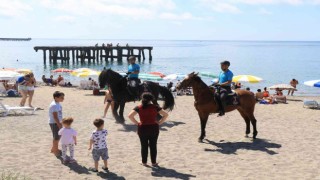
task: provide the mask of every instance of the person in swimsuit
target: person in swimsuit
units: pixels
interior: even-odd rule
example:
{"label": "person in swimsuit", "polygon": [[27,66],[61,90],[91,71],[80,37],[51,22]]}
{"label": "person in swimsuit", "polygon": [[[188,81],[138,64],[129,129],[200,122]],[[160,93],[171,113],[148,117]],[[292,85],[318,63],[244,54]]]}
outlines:
{"label": "person in swimsuit", "polygon": [[106,86],[106,89],[104,102],[105,106],[104,110],[104,114],[102,118],[105,118],[108,110],[111,104],[111,110],[113,110],[114,106],[113,98],[112,97],[112,92],[110,86]]}
{"label": "person in swimsuit", "polygon": [[29,107],[34,107],[31,105],[34,93],[35,86],[36,82],[36,80],[33,73],[28,74],[30,75],[29,83],[26,85],[27,93],[29,97],[28,99],[28,103]]}

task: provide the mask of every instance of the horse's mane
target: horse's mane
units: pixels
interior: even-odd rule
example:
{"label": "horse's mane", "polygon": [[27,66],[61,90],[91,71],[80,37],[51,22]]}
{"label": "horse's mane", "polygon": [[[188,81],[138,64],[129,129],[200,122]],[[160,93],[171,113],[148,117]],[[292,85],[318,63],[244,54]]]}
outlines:
{"label": "horse's mane", "polygon": [[193,76],[194,81],[198,82],[199,84],[200,82],[200,86],[204,88],[209,88],[209,86],[206,86],[208,85],[204,83],[200,77],[196,74]]}

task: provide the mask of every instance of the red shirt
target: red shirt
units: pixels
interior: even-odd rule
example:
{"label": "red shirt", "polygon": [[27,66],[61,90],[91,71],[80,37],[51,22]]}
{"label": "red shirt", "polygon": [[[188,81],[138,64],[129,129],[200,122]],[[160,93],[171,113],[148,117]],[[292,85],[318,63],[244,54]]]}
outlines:
{"label": "red shirt", "polygon": [[142,125],[146,125],[157,124],[157,116],[158,112],[163,108],[160,108],[159,106],[152,104],[150,104],[143,108],[142,105],[136,106],[134,109],[139,115],[140,120],[141,124]]}

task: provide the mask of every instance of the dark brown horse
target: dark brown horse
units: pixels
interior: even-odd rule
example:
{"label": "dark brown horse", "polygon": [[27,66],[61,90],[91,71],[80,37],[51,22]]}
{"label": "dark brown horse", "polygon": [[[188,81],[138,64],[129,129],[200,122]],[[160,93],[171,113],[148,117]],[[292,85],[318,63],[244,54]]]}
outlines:
{"label": "dark brown horse", "polygon": [[[192,86],[195,100],[194,105],[197,111],[200,118],[201,126],[201,134],[199,138],[199,142],[202,142],[205,136],[205,129],[209,114],[218,113],[219,109],[214,97],[214,91],[208,87],[201,79],[197,74],[191,73],[177,86],[177,90],[182,89]],[[253,138],[255,139],[258,133],[256,127],[256,123],[257,121],[254,116],[254,110],[256,102],[253,94],[247,91],[243,90],[236,90],[236,94],[238,95],[239,101],[239,105],[228,105],[225,109],[226,113],[237,109],[245,121],[246,123],[246,138],[250,132],[250,122],[252,123],[253,129]]]}

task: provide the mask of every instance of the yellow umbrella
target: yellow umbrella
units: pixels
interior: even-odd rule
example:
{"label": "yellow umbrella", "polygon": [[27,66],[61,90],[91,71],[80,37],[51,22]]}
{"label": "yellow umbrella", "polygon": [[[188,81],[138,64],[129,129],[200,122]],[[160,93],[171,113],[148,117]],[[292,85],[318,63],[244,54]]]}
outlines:
{"label": "yellow umbrella", "polygon": [[74,72],[70,73],[74,76],[79,77],[95,77],[99,76],[101,72],[97,71],[95,71],[91,70],[91,71],[82,72],[78,72],[78,73],[76,72]]}
{"label": "yellow umbrella", "polygon": [[253,83],[257,83],[263,80],[262,78],[256,76],[250,75],[236,75],[238,76],[234,76],[232,80],[234,82],[246,82]]}
{"label": "yellow umbrella", "polygon": [[23,68],[15,70],[15,71],[19,73],[24,74],[32,73],[32,70],[28,69],[23,69]]}

